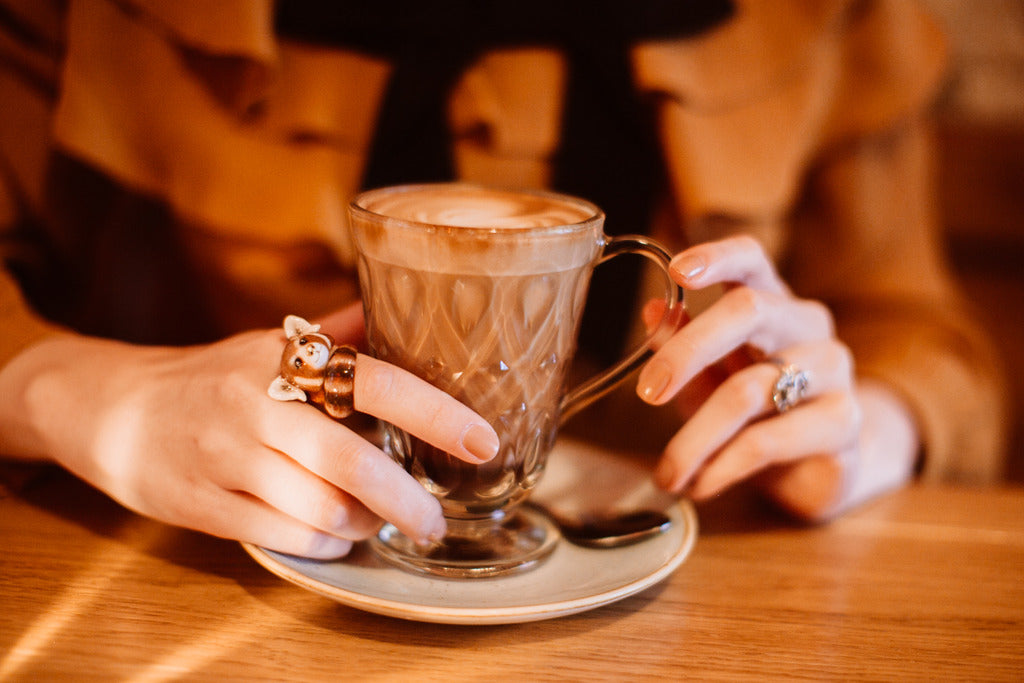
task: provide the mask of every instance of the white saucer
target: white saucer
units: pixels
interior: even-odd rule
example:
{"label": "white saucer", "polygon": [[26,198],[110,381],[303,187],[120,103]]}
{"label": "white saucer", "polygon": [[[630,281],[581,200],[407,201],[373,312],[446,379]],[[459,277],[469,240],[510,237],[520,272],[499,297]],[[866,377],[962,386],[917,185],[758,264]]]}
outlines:
{"label": "white saucer", "polygon": [[383,562],[364,544],[359,544],[347,558],[325,562],[288,556],[247,544],[242,545],[258,563],[281,578],[352,607],[379,614],[425,622],[464,624],[495,624],[533,621],[573,614],[605,605],[635,594],[667,578],[690,554],[697,537],[697,519],[692,505],[663,494],[649,483],[650,475],[626,459],[571,440],[560,440],[554,449],[534,499],[562,510],[605,507],[615,500],[619,508],[652,507],[663,510],[673,520],[669,531],[636,544],[613,549],[587,549],[561,540],[552,555],[535,569],[513,575],[474,579],[446,579],[410,573]]}

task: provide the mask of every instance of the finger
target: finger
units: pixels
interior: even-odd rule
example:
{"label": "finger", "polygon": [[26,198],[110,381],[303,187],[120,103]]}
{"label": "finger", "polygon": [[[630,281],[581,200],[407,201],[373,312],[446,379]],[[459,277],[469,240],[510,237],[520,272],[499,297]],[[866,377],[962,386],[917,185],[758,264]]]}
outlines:
{"label": "finger", "polygon": [[[192,520],[186,517],[183,525],[217,536],[250,543],[282,553],[317,559],[336,559],[349,553],[353,541],[323,532],[273,508],[261,500],[243,493],[233,492],[213,487],[198,486],[188,490],[189,499],[187,505],[193,514]],[[201,511],[202,517],[195,515]]]}
{"label": "finger", "polygon": [[641,311],[641,318],[648,333],[653,332],[663,318],[667,307],[666,302],[662,299],[652,299],[645,303]]}
{"label": "finger", "polygon": [[260,454],[251,456],[246,467],[240,469],[236,489],[252,494],[274,508],[306,524],[334,536],[352,540],[361,540],[374,534],[381,524],[381,519],[353,496],[299,465],[285,454],[264,449]]}
{"label": "finger", "polygon": [[731,485],[775,464],[790,462],[807,457],[846,451],[854,446],[859,433],[861,419],[859,405],[850,392],[836,392],[818,397],[793,410],[750,425],[722,449],[694,478],[688,492],[691,497],[698,500],[713,496]]}
{"label": "finger", "polygon": [[669,400],[700,371],[743,345],[749,345],[769,354],[790,346],[831,337],[834,328],[830,312],[820,302],[798,299],[740,286],[729,291],[717,302],[682,328],[665,343],[646,364],[638,380],[637,393],[646,402],[657,405]]}
{"label": "finger", "polygon": [[[671,318],[666,318],[667,306],[665,300],[660,298],[648,301],[641,309],[641,319],[645,327],[645,331],[648,335],[652,335],[662,325],[670,326],[675,331],[690,321],[689,315],[681,305],[676,308],[676,314]],[[652,344],[653,348],[659,348],[663,342],[659,334]]]}
{"label": "finger", "polygon": [[[698,471],[731,439],[751,422],[777,411],[772,396],[774,386],[780,376],[779,366],[772,362],[764,362],[751,365],[731,375],[714,390],[700,408],[695,411],[667,445],[654,477],[659,486],[671,492],[680,492]],[[793,364],[807,373],[808,382],[804,400],[834,392],[848,391],[852,385],[852,357],[847,347],[835,340],[786,349],[784,362]]]}
{"label": "finger", "polygon": [[703,370],[683,386],[673,399],[673,404],[680,416],[687,420],[701,409],[708,399],[732,374],[726,370],[722,364],[714,364]]}
{"label": "finger", "polygon": [[699,289],[718,283],[738,283],[750,287],[783,295],[789,291],[759,242],[752,237],[744,235],[700,244],[677,254],[670,263],[670,272],[675,282],[688,289]]}
{"label": "finger", "polygon": [[763,358],[763,353],[752,354],[750,349],[744,346],[727,354],[724,358],[700,371],[683,386],[673,399],[674,404],[681,416],[688,417],[696,413],[719,386],[735,373],[756,362],[755,358]]}
{"label": "finger", "polygon": [[315,322],[319,323],[323,332],[330,335],[340,343],[351,344],[360,346],[364,340],[365,327],[362,304],[358,302],[319,318]]}
{"label": "finger", "polygon": [[493,428],[479,415],[449,395],[410,373],[395,366],[361,354],[357,357],[354,396],[356,410],[372,415],[391,423],[426,441],[432,445],[465,461],[476,464],[489,460],[496,455],[499,447],[499,439]]}
{"label": "finger", "polygon": [[441,538],[446,528],[438,501],[419,483],[382,451],[344,426],[301,404],[274,402],[274,410],[268,410],[264,420],[264,445],[287,455],[308,470],[355,497],[374,513],[393,524],[407,536],[424,543]]}

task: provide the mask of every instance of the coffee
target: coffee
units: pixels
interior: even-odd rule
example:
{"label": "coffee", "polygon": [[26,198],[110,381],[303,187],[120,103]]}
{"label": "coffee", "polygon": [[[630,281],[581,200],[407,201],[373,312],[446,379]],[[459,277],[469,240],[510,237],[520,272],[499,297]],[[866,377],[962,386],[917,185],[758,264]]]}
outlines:
{"label": "coffee", "polygon": [[603,215],[597,207],[581,200],[545,193],[527,193],[458,184],[404,186],[400,191],[376,190],[361,195],[359,206],[367,212],[356,214],[355,232],[360,252],[374,260],[417,271],[444,273],[494,275],[522,275],[546,273],[584,266],[592,261],[601,246]]}
{"label": "coffee", "polygon": [[478,186],[457,184],[410,186],[399,192],[373,191],[364,194],[360,204],[364,209],[377,214],[401,220],[438,226],[489,229],[507,228],[520,230],[541,227],[566,226],[590,220],[600,213],[597,207],[582,201],[546,193],[529,193]]}
{"label": "coffee", "polygon": [[534,484],[555,436],[566,368],[575,350],[576,335],[590,270],[580,268],[523,276],[490,276],[450,273],[421,276],[420,272],[366,258],[361,264],[365,281],[388,293],[389,304],[372,303],[366,308],[367,338],[374,355],[422,377],[475,410],[497,430],[501,445],[497,457],[489,463],[470,465],[389,427],[386,432],[390,453],[441,500],[446,512],[460,517],[488,514],[519,498]]}
{"label": "coffee", "polygon": [[680,293],[668,275],[669,252],[647,238],[632,236],[609,238],[602,231],[604,215],[594,204],[562,195],[454,184],[389,187],[360,194],[350,206],[352,232],[359,255],[358,264],[369,346],[373,355],[410,371],[454,396],[489,421],[501,439],[497,456],[486,464],[470,465],[390,425],[384,425],[385,450],[440,500],[449,531],[440,545],[424,549],[387,523],[373,541],[381,556],[405,568],[446,576],[473,577],[520,571],[535,565],[552,551],[559,535],[549,517],[517,503],[538,483],[561,422],[623,381],[650,353],[653,335],[616,365],[567,393],[564,379],[575,350],[577,333],[591,275],[597,263],[621,254],[641,254],[659,264],[666,280],[665,309],[675,312]]}
{"label": "coffee", "polygon": [[[385,426],[385,438],[390,454],[440,499],[447,515],[458,518],[488,515],[522,498],[537,481],[556,434],[566,371],[574,351],[577,331],[592,267],[601,252],[600,211],[590,205],[542,194],[526,194],[466,186],[426,187],[364,201],[363,207],[398,219],[422,221],[436,230],[413,235],[392,232],[361,252],[359,277],[373,296],[364,298],[368,342],[375,356],[415,373],[477,411],[497,430],[501,444],[497,458],[482,465],[470,465],[390,426]],[[579,230],[590,230],[592,239],[579,239]],[[445,229],[457,227],[458,240]]]}

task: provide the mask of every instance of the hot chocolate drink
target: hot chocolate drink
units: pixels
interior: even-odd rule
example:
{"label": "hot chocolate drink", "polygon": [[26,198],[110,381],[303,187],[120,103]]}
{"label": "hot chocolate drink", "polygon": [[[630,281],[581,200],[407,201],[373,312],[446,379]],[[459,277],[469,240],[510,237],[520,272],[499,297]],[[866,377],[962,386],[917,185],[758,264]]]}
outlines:
{"label": "hot chocolate drink", "polygon": [[500,437],[499,454],[490,462],[472,466],[390,425],[384,425],[385,450],[441,501],[449,532],[440,546],[424,549],[387,524],[374,541],[379,554],[405,568],[448,576],[473,577],[516,571],[532,566],[552,551],[558,535],[551,521],[540,513],[517,505],[538,482],[561,421],[624,379],[649,353],[650,339],[617,365],[567,394],[564,379],[576,346],[577,332],[593,268],[601,261],[622,253],[640,253],[658,262],[666,276],[666,307],[674,311],[679,292],[667,275],[669,253],[646,238],[604,236],[602,210],[586,201],[549,193],[510,191],[455,183],[385,188],[360,194],[350,206],[352,232],[359,254],[358,264],[369,345],[373,355],[408,370],[457,398],[489,421]]}
{"label": "hot chocolate drink", "polygon": [[488,516],[518,500],[536,483],[556,434],[565,373],[575,349],[577,330],[592,268],[602,249],[601,211],[586,203],[552,195],[512,192],[462,185],[417,187],[375,198],[371,192],[360,204],[366,210],[428,226],[414,231],[356,229],[360,248],[360,278],[370,295],[364,297],[368,341],[375,356],[415,373],[470,406],[493,425],[502,441],[498,457],[482,465],[469,465],[388,425],[384,435],[389,453],[441,500],[447,516],[458,518]]}
{"label": "hot chocolate drink", "polygon": [[450,184],[411,186],[398,192],[378,191],[364,194],[360,206],[375,213],[401,220],[440,226],[491,229],[509,228],[519,230],[542,227],[569,226],[595,218],[601,211],[594,205],[567,197],[544,193],[528,193],[470,185]]}

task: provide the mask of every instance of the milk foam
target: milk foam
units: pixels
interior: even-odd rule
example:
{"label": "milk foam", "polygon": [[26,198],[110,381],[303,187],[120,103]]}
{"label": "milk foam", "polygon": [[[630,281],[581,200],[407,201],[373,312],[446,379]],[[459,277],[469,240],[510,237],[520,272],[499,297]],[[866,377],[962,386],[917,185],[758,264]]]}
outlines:
{"label": "milk foam", "polygon": [[361,205],[372,212],[391,217],[442,226],[491,229],[551,227],[580,223],[596,216],[595,207],[553,195],[519,192],[468,185],[451,184],[413,187],[402,191],[372,195]]}
{"label": "milk foam", "polygon": [[365,211],[353,213],[352,231],[357,244],[364,257],[402,267],[432,272],[495,275],[525,275],[557,272],[580,267],[596,260],[603,246],[603,213],[591,203],[555,194],[524,192],[453,183],[392,188],[366,192],[354,204]]}

